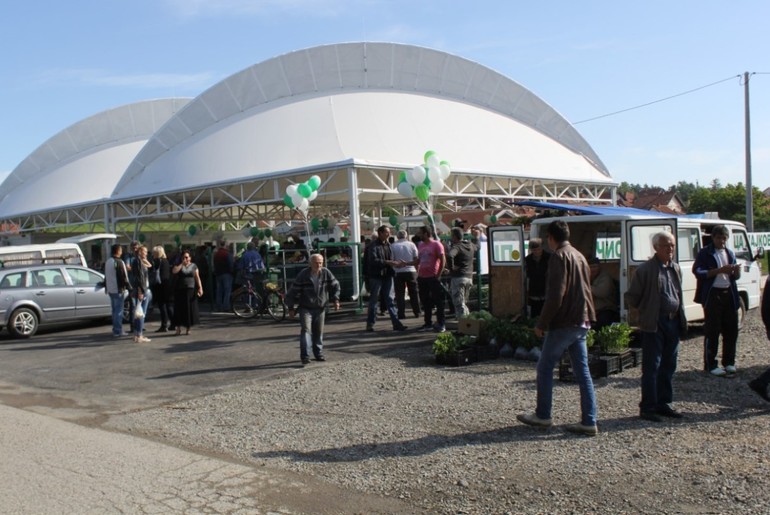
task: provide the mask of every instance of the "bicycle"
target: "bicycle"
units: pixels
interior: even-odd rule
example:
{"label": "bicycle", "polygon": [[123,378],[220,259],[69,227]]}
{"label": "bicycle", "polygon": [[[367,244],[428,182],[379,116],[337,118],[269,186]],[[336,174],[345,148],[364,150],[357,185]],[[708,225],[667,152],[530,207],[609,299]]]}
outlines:
{"label": "bicycle", "polygon": [[262,281],[262,290],[260,293],[253,285],[252,280],[247,278],[244,284],[235,290],[231,296],[231,304],[233,313],[240,318],[252,318],[266,314],[276,321],[281,321],[285,319],[287,312],[287,308],[285,304],[285,296],[276,283],[270,282],[267,279]]}

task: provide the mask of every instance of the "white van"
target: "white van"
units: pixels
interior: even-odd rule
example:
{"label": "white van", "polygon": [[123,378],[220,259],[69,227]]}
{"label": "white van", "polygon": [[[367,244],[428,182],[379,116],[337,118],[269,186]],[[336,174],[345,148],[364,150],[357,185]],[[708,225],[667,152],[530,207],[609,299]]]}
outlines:
{"label": "white van", "polygon": [[0,268],[45,264],[64,264],[88,266],[88,262],[80,246],[81,243],[89,242],[98,240],[113,241],[118,237],[114,234],[108,233],[101,233],[97,234],[89,234],[61,239],[54,243],[44,244],[17,245],[0,247]]}
{"label": "white van", "polygon": [[[651,241],[654,234],[665,231],[676,235],[676,258],[682,270],[685,311],[688,321],[700,321],[704,319],[703,307],[695,302],[696,279],[691,270],[698,251],[711,241],[711,229],[716,225],[725,225],[730,234],[726,245],[735,252],[737,260],[743,267],[741,276],[737,283],[740,299],[740,319],[742,323],[746,310],[758,307],[760,303],[761,271],[750,244],[746,227],[740,222],[708,218],[678,217],[628,208],[616,208],[578,207],[568,206],[569,210],[584,210],[590,214],[566,217],[537,219],[532,222],[530,237],[545,237],[545,227],[553,220],[562,219],[569,224],[571,244],[586,256],[596,256],[601,262],[601,266],[620,284],[620,292],[626,292],[637,267],[650,258],[654,253]],[[636,317],[625,305],[622,293],[620,299],[621,320],[634,324]],[[764,249],[759,249],[758,255],[762,255]]]}

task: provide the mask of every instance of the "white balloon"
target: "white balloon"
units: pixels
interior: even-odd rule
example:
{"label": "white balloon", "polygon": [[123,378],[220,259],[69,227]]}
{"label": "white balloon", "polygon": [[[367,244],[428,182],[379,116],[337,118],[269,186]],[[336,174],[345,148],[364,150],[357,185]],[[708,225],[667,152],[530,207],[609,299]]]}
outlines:
{"label": "white balloon", "polygon": [[407,182],[413,186],[416,186],[424,182],[426,175],[426,169],[422,166],[418,165],[413,168],[407,175]]}
{"label": "white balloon", "polygon": [[291,184],[286,187],[286,194],[293,198],[297,195],[298,195],[297,190],[298,186],[295,184]]}
{"label": "white balloon", "polygon": [[433,193],[438,193],[442,191],[444,187],[444,183],[443,180],[439,179],[435,181],[431,181],[430,187],[430,191]]}
{"label": "white balloon", "polygon": [[443,164],[439,166],[439,168],[442,180],[446,181],[446,180],[449,176],[451,172],[449,165]]}
{"label": "white balloon", "polygon": [[429,168],[432,167],[439,167],[440,163],[440,161],[437,155],[433,153],[428,159],[426,163]]}
{"label": "white balloon", "polygon": [[326,220],[328,220],[328,229],[335,229],[333,228],[337,225],[337,221],[335,218],[331,217],[330,217]]}
{"label": "white balloon", "polygon": [[242,233],[243,237],[248,238],[250,237],[250,232],[251,228],[250,226],[246,226],[242,229]]}
{"label": "white balloon", "polygon": [[295,204],[300,211],[304,213],[308,213],[307,212],[309,205],[308,199],[300,197],[301,199]]}
{"label": "white balloon", "polygon": [[407,198],[411,198],[414,196],[414,192],[413,188],[411,184],[407,182],[403,182],[398,184],[398,192],[403,196]]}
{"label": "white balloon", "polygon": [[441,181],[443,180],[441,176],[440,168],[438,167],[430,167],[428,170],[428,176],[430,180],[431,184],[437,182]]}
{"label": "white balloon", "polygon": [[312,201],[316,199],[318,193],[317,190],[313,190],[311,194],[307,199],[308,201]]}

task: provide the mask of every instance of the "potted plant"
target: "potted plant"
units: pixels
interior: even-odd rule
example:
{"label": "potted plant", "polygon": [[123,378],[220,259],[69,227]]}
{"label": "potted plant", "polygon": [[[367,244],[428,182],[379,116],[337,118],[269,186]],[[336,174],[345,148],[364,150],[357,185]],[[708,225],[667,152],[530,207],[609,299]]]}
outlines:
{"label": "potted plant", "polygon": [[468,345],[470,341],[470,337],[465,336],[458,340],[453,333],[449,332],[439,333],[434,342],[432,347],[437,363],[447,365],[454,366],[467,365],[474,361],[475,353]]}

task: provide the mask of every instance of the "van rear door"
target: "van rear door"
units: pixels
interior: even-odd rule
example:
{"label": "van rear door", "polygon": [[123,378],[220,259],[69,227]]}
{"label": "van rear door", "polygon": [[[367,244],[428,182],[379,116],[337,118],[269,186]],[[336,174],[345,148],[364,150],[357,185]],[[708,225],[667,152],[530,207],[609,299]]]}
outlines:
{"label": "van rear door", "polygon": [[488,228],[489,252],[489,281],[490,309],[491,313],[498,317],[505,317],[525,313],[526,306],[525,301],[524,244],[523,226],[502,226]]}
{"label": "van rear door", "polygon": [[[677,235],[677,222],[675,218],[653,218],[655,219],[632,220],[626,220],[624,229],[621,233],[621,242],[622,252],[620,269],[620,292],[627,291],[636,269],[643,263],[651,258],[655,253],[652,243],[652,239],[655,234],[662,231],[673,235]],[[638,315],[637,310],[625,306],[625,300],[621,294],[621,318],[626,320],[631,326],[638,326]]]}

